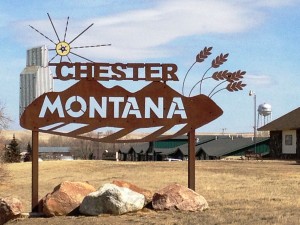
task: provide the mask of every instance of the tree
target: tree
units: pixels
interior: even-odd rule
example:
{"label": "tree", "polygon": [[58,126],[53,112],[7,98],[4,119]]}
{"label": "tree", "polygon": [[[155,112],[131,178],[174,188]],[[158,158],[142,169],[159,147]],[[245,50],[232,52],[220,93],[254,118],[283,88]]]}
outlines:
{"label": "tree", "polygon": [[31,160],[32,152],[32,148],[29,142],[27,146],[27,151],[24,158],[24,162],[32,161]]}
{"label": "tree", "polygon": [[3,157],[2,151],[3,153],[2,148],[3,145],[4,147],[5,142],[4,138],[1,135],[1,133],[2,129],[6,129],[8,126],[8,125],[11,121],[9,117],[5,114],[5,108],[1,102],[0,103],[0,147],[1,145],[0,152],[0,160],[2,155]]}
{"label": "tree", "polygon": [[16,162],[20,162],[20,152],[19,145],[15,138],[15,135],[13,135],[13,138],[9,144],[7,148],[6,146],[4,157],[4,161],[7,162],[11,163]]}
{"label": "tree", "polygon": [[2,129],[6,129],[8,126],[8,125],[11,121],[11,120],[5,113],[5,108],[3,104],[2,105],[0,101],[0,132]]}

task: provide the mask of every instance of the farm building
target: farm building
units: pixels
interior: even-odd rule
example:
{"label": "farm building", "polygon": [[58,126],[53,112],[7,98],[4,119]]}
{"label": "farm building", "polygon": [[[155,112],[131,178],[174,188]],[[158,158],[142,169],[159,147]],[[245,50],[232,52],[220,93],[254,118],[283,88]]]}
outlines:
{"label": "farm building", "polygon": [[141,144],[136,144],[128,146],[123,147],[118,151],[119,155],[119,160],[124,161],[151,161],[152,159],[152,154],[150,154],[150,144],[148,143],[139,143]]}
{"label": "farm building", "polygon": [[39,147],[39,157],[44,160],[58,160],[63,158],[64,157],[69,156],[67,157],[71,156],[70,147]]}
{"label": "farm building", "polygon": [[[196,159],[202,160],[215,159],[219,159],[223,157],[230,156],[244,156],[246,151],[254,151],[255,148],[257,153],[259,153],[264,156],[269,154],[269,145],[268,147],[269,138],[257,138],[255,144],[253,138],[238,137],[220,136],[211,136],[199,135],[195,143],[196,151]],[[186,160],[188,157],[188,150],[187,137],[182,136],[177,138],[151,143],[144,143],[140,145],[131,146],[123,148],[119,150],[119,160],[130,161],[160,161],[164,160],[173,159]]]}
{"label": "farm building", "polygon": [[270,153],[271,157],[276,158],[300,159],[300,107],[282,116],[263,126],[258,129],[260,131],[270,131]]}
{"label": "farm building", "polygon": [[264,156],[269,154],[269,148],[268,146],[269,138],[263,137],[256,138],[256,142],[255,144],[253,138],[234,137],[228,138],[221,137],[209,142],[196,146],[196,155],[198,159],[219,159],[223,157],[230,156],[244,156],[247,152],[251,151],[260,154]]}

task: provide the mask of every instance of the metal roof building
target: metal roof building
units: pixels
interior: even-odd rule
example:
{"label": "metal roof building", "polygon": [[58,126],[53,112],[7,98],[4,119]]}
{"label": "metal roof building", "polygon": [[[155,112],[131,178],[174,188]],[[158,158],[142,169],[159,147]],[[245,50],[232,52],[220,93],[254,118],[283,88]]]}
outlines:
{"label": "metal roof building", "polygon": [[39,147],[39,157],[43,159],[44,160],[51,160],[55,159],[56,160],[60,159],[65,156],[71,156],[71,151],[70,153],[71,148],[69,147]]}
{"label": "metal roof building", "polygon": [[[195,143],[196,149],[196,159],[216,159],[220,158],[224,156],[241,156],[245,155],[245,152],[250,150],[253,151],[256,149],[256,153],[263,155],[269,154],[269,138],[267,137],[262,138],[262,137],[257,138],[255,143],[253,138],[238,137],[220,136],[207,136],[199,136],[198,142]],[[175,147],[165,148],[160,148],[153,146],[152,149],[150,144],[145,148],[141,147],[145,144],[139,146],[131,147],[127,147],[127,149],[120,149],[119,153],[125,156],[120,160],[127,160],[140,161],[140,159],[147,160],[163,160],[167,158],[183,159],[181,160],[187,159],[188,155],[188,144],[186,143]],[[165,142],[172,142],[172,139],[168,140]],[[128,158],[124,155],[130,155]]]}
{"label": "metal roof building", "polygon": [[263,126],[258,129],[260,131],[270,131],[270,152],[272,157],[276,158],[291,159],[295,159],[300,160],[300,107],[297,108],[269,123]]}

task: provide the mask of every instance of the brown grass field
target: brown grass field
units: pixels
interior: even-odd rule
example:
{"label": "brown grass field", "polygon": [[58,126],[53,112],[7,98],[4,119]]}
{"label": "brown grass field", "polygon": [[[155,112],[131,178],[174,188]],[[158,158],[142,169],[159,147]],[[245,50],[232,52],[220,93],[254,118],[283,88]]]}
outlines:
{"label": "brown grass field", "polygon": [[[96,217],[86,217],[82,216],[74,217],[34,218],[26,218],[8,222],[7,224],[28,225],[46,224],[53,225],[63,224],[67,225],[86,224],[161,224],[169,225],[174,224],[198,224],[215,225],[232,224],[245,225],[249,224],[296,225],[300,224],[300,165],[292,161],[246,161],[196,161],[196,192],[204,196],[208,202],[210,208],[203,212],[155,211],[147,209],[134,213],[117,216],[103,215]],[[40,181],[39,192],[40,198],[52,191],[54,187],[63,181],[87,181],[97,188],[115,179],[124,180],[150,190],[155,191],[171,183],[177,183],[187,186],[187,162],[123,162],[101,161],[44,161],[39,164]],[[0,197],[10,196],[19,198],[25,204],[25,211],[29,212],[31,205],[31,163],[5,164],[6,175],[5,182],[0,182]]]}

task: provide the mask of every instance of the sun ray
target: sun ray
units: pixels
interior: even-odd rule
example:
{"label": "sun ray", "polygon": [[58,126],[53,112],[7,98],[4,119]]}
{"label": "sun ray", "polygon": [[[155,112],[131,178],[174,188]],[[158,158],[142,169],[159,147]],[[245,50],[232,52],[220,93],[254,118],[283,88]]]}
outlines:
{"label": "sun ray", "polygon": [[63,41],[65,41],[67,32],[68,26],[69,17],[67,17],[67,21],[65,30],[64,39]]}
{"label": "sun ray", "polygon": [[48,63],[48,64],[52,62],[58,55],[57,53],[55,56],[51,58],[51,59]]}
{"label": "sun ray", "polygon": [[99,47],[107,46],[111,46],[111,44],[100,44],[102,45],[97,45],[87,46],[83,46],[71,47],[70,49],[86,48]]}
{"label": "sun ray", "polygon": [[92,26],[95,24],[93,23],[89,26],[83,31],[78,35],[71,41],[68,43],[71,44],[73,42],[80,36],[85,32]]}
{"label": "sun ray", "polygon": [[77,56],[90,62],[94,62],[93,63],[95,62],[91,60],[77,54],[73,52],[69,52],[72,54]]}
{"label": "sun ray", "polygon": [[54,31],[57,37],[58,41],[59,43],[60,41],[60,39],[55,28],[51,18],[48,12],[47,14],[48,16]]}
{"label": "sun ray", "polygon": [[68,55],[65,57],[67,57],[70,63],[72,63],[72,62]]}
{"label": "sun ray", "polygon": [[44,37],[54,44],[56,45],[56,43],[48,37],[39,31],[35,28],[33,26],[29,25],[30,27]]}

